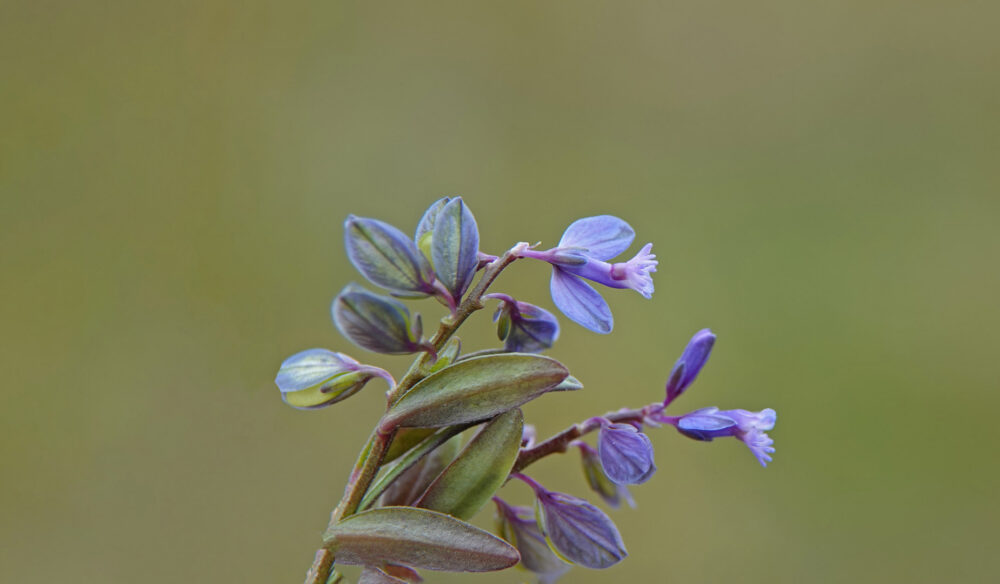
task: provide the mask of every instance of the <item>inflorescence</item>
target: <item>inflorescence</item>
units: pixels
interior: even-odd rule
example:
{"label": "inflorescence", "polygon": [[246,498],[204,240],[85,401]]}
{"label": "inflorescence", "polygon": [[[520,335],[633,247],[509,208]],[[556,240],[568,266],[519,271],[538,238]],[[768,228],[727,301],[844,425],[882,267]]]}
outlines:
{"label": "inflorescence", "polygon": [[[360,583],[418,582],[417,569],[468,572],[500,570],[519,564],[543,583],[553,582],[575,565],[598,570],[615,565],[628,555],[621,535],[608,514],[582,498],[549,490],[523,471],[546,455],[578,448],[587,485],[610,507],[635,504],[626,486],[648,482],[657,471],[647,427],[673,426],[683,435],[701,442],[731,436],[743,441],[764,467],[775,450],[767,432],[775,426],[776,411],[700,409],[681,415],[668,415],[665,410],[690,387],[709,358],[717,337],[708,328],[695,333],[667,378],[664,399],[637,409],[625,409],[584,420],[545,440],[537,441],[533,425],[525,424],[520,406],[549,392],[580,390],[583,385],[557,360],[537,354],[552,347],[561,333],[557,318],[545,309],[489,289],[503,269],[521,258],[544,261],[553,266],[550,287],[553,302],[566,317],[590,331],[607,334],[614,328],[609,304],[588,281],[611,288],[631,289],[650,299],[657,262],[648,243],[626,262],[612,262],[632,245],[635,235],[629,223],[610,215],[582,218],[569,225],[556,247],[541,252],[522,242],[497,257],[480,251],[478,225],[462,198],[435,201],[420,219],[413,239],[385,221],[349,216],[345,223],[345,245],[350,261],[368,281],[390,293],[387,297],[350,282],[332,302],[333,322],[342,335],[361,348],[378,353],[417,355],[399,382],[387,372],[341,353],[317,348],[296,353],[282,363],[275,381],[285,402],[298,409],[321,409],[352,396],[377,376],[388,384],[387,408],[361,453],[307,576],[306,584],[325,584],[344,581],[334,564],[363,566]],[[456,332],[466,319],[489,301],[497,301],[494,317],[502,347],[464,354]],[[435,298],[448,310],[433,335],[425,337],[420,315],[412,313],[400,299]],[[495,495],[511,478],[526,484],[534,496],[534,509],[510,504]],[[497,536],[466,522],[491,499],[496,506]],[[597,431],[596,448],[582,438]],[[463,431],[479,428],[463,445]]]}

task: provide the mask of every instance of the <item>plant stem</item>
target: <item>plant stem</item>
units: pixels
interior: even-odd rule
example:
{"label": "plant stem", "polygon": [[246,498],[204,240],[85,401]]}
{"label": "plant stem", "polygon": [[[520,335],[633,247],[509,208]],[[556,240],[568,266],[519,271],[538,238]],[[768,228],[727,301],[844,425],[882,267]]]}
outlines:
{"label": "plant stem", "polygon": [[[480,280],[452,314],[442,319],[438,329],[430,341],[434,353],[440,352],[450,338],[471,314],[483,308],[482,298],[491,284],[504,269],[520,257],[522,252],[530,246],[522,241],[485,266]],[[345,494],[331,514],[330,527],[341,519],[355,513],[377,472],[383,457],[395,433],[383,434],[378,432],[376,424],[376,429],[361,453],[345,489]],[[389,407],[425,376],[434,359],[429,349],[417,357],[404,376],[386,398]],[[321,548],[317,553],[304,584],[325,584],[333,567],[333,553]]]}
{"label": "plant stem", "polygon": [[662,410],[663,405],[658,401],[642,408],[636,409],[625,409],[606,414],[598,418],[591,418],[582,422],[569,427],[563,431],[532,447],[521,450],[511,472],[511,476],[537,461],[551,454],[566,452],[572,441],[601,427],[600,418],[607,420],[613,423],[647,423],[649,414]]}

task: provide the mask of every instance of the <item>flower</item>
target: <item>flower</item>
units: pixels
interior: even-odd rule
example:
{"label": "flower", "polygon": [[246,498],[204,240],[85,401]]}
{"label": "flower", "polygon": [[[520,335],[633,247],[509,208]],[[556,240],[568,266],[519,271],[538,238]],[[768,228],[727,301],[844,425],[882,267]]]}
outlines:
{"label": "flower", "polygon": [[683,393],[689,385],[693,382],[708,359],[716,339],[715,335],[707,328],[699,331],[694,335],[675,364],[668,379],[666,386],[666,395],[664,406],[669,404]]}
{"label": "flower", "polygon": [[604,472],[611,481],[619,485],[632,484],[639,484],[647,481],[657,470],[653,460],[653,449],[649,437],[630,424],[608,422],[604,419],[598,438],[598,452]]}
{"label": "flower", "polygon": [[530,485],[536,494],[536,520],[550,547],[560,557],[567,561],[594,569],[607,568],[622,561],[627,555],[621,536],[613,522],[605,513],[585,500],[567,494],[549,491],[532,479],[522,474],[511,475]]}
{"label": "flower", "polygon": [[776,411],[770,408],[755,412],[740,409],[732,410],[720,410],[714,406],[697,410],[678,417],[661,416],[658,420],[674,425],[680,433],[695,440],[708,441],[721,437],[733,436],[744,442],[762,465],[766,467],[772,459],[771,454],[775,452],[773,441],[765,432],[774,428],[776,420]]}
{"label": "flower", "polygon": [[546,261],[554,266],[550,287],[553,301],[566,316],[587,329],[604,334],[612,332],[613,318],[606,302],[597,291],[582,279],[587,279],[612,288],[632,289],[649,299],[654,291],[651,273],[656,271],[657,261],[651,251],[652,244],[647,244],[630,261],[619,263],[607,263],[610,259],[624,252],[634,240],[634,231],[624,220],[610,215],[603,215],[578,219],[566,229],[557,247],[541,252],[528,249],[521,252],[521,256]]}
{"label": "flower", "polygon": [[510,352],[540,352],[551,347],[559,337],[559,325],[555,317],[546,310],[531,304],[518,301],[506,294],[492,293],[484,297],[502,301],[492,319],[498,324],[498,335],[504,342],[504,350]]}
{"label": "flower", "polygon": [[533,516],[533,511],[528,508],[510,505],[498,497],[493,497],[497,510],[497,529],[499,536],[519,550],[521,566],[538,575],[540,584],[548,584],[553,582],[570,569],[570,565],[562,560],[550,549]]}

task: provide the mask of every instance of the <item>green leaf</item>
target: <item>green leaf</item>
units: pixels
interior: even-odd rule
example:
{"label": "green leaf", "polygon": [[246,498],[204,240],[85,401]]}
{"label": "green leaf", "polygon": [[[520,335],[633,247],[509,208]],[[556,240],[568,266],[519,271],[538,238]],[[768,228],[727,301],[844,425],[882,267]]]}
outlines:
{"label": "green leaf", "polygon": [[566,367],[554,359],[534,354],[509,353],[484,356],[461,361],[431,375],[417,383],[389,409],[382,421],[382,429],[389,430],[401,427],[437,427],[487,419],[528,402],[561,383],[569,375]]}
{"label": "green leaf", "polygon": [[410,507],[382,507],[349,516],[327,530],[324,536],[325,545],[332,551],[338,564],[377,566],[393,563],[431,570],[459,572],[480,572],[500,570],[516,565],[520,556],[510,544],[484,530],[443,513]]}
{"label": "green leaf", "polygon": [[383,458],[382,463],[384,465],[398,458],[428,437],[437,431],[433,428],[406,428],[397,432]]}
{"label": "green leaf", "polygon": [[448,467],[429,486],[415,506],[443,512],[462,519],[472,518],[505,481],[517,458],[523,434],[523,416],[520,409],[516,408],[498,416],[485,425]]}
{"label": "green leaf", "polygon": [[[411,505],[420,498],[427,488],[455,458],[461,449],[461,437],[456,435],[445,442],[400,475],[384,492],[381,499],[381,506]],[[442,509],[433,509],[446,512]]]}
{"label": "green leaf", "polygon": [[551,389],[550,391],[574,391],[583,389],[583,384],[578,379],[571,375],[567,377],[559,384]]}

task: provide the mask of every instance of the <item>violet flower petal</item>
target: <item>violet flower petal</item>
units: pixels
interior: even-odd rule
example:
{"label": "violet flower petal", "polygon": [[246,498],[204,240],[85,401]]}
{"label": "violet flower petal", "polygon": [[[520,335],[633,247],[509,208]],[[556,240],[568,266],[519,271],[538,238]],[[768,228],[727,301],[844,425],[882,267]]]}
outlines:
{"label": "violet flower petal", "polygon": [[559,248],[574,247],[587,248],[587,255],[596,259],[606,261],[624,252],[633,242],[635,235],[634,231],[629,224],[620,218],[609,215],[602,215],[579,219],[571,224],[565,231],[558,245]]}
{"label": "violet flower petal", "polygon": [[607,304],[598,292],[588,284],[559,268],[554,266],[550,286],[551,295],[556,306],[571,320],[592,331],[603,334],[610,333],[613,327],[613,319],[610,309]]}
{"label": "violet flower petal", "polygon": [[693,382],[708,359],[710,355],[716,339],[715,335],[708,328],[700,330],[694,335],[673,367],[666,386],[666,397],[665,404],[669,404],[684,392],[689,385]]}

